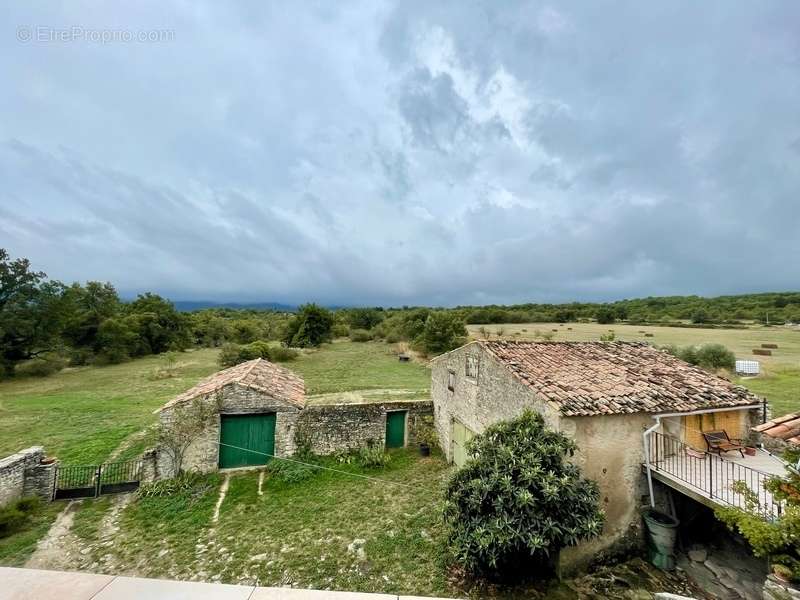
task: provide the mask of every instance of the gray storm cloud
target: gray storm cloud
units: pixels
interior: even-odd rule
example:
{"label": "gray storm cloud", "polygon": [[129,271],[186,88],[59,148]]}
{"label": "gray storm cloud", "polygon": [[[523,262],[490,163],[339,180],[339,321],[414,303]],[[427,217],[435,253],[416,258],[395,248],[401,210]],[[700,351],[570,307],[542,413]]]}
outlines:
{"label": "gray storm cloud", "polygon": [[[434,304],[601,299],[676,293],[710,294],[797,288],[800,265],[800,4],[788,1],[763,5],[721,2],[558,5],[545,3],[187,3],[166,1],[120,6],[24,4],[6,7],[0,47],[3,82],[0,97],[0,244],[61,280],[109,279],[126,294],[152,289],[178,299],[317,301],[332,303]],[[40,29],[171,33],[168,39],[142,42],[36,39]]]}

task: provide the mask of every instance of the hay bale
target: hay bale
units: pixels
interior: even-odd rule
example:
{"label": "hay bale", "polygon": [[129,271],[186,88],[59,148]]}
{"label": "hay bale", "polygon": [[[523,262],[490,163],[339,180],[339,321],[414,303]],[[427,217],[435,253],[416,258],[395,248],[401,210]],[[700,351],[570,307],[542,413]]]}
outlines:
{"label": "hay bale", "polygon": [[762,343],[760,348],[771,349],[776,349],[778,348],[778,344],[772,343]]}
{"label": "hay bale", "polygon": [[654,334],[652,333],[646,333],[645,332],[644,337],[654,337]]}
{"label": "hay bale", "polygon": [[772,351],[768,349],[758,348],[756,348],[751,351],[755,355],[770,356],[772,355]]}

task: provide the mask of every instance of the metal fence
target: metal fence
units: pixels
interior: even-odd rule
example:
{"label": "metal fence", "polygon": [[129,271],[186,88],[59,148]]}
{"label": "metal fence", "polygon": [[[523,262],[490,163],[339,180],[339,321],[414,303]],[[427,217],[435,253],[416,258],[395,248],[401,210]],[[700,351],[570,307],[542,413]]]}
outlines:
{"label": "metal fence", "polygon": [[[653,431],[648,437],[648,456],[651,469],[663,472],[695,489],[694,490],[721,504],[753,511],[770,520],[780,517],[783,508],[781,502],[776,501],[765,486],[767,481],[779,477],[729,460],[723,460],[720,456],[703,451],[699,451],[671,436]],[[749,492],[742,493],[735,484],[747,486]]]}

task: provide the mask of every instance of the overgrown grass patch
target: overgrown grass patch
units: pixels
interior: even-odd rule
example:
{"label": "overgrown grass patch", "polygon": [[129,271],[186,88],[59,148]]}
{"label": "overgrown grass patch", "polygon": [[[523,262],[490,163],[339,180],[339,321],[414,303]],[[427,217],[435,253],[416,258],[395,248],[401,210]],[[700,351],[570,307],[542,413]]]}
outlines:
{"label": "overgrown grass patch", "polygon": [[31,516],[29,520],[23,528],[15,533],[0,539],[0,564],[7,566],[23,566],[27,560],[36,548],[37,543],[47,532],[60,511],[65,507],[63,503],[42,504]]}
{"label": "overgrown grass patch", "polygon": [[737,381],[753,392],[768,399],[772,412],[773,417],[800,410],[800,368],[776,368],[768,370],[759,377],[742,378]]}
{"label": "overgrown grass patch", "polygon": [[214,487],[191,499],[185,494],[169,497],[139,499],[122,512],[120,537],[112,548],[119,568],[146,576],[212,580],[217,576],[222,582],[255,582],[259,584],[433,595],[450,595],[440,557],[442,533],[440,515],[443,485],[449,469],[441,457],[419,458],[413,450],[394,451],[386,468],[363,469],[356,463],[340,463],[334,458],[319,459],[319,464],[336,471],[317,469],[311,477],[297,482],[284,481],[266,474],[262,495],[258,495],[258,470],[232,475],[218,523],[211,522],[220,482],[218,475],[201,478]]}

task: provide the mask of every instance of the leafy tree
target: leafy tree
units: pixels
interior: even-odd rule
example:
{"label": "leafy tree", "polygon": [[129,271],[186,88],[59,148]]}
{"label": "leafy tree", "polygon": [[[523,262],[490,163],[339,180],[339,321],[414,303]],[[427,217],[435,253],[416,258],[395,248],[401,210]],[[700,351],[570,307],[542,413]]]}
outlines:
{"label": "leafy tree", "polygon": [[140,341],[137,332],[130,327],[129,319],[117,318],[110,318],[103,321],[99,326],[96,337],[96,345],[100,362],[116,364],[129,359],[131,355],[135,353]]}
{"label": "leafy tree", "polygon": [[317,347],[331,339],[334,320],[333,314],[328,310],[315,304],[311,303],[300,306],[298,312],[290,321],[283,341],[287,346],[298,347]]}
{"label": "leafy tree", "polygon": [[23,258],[11,259],[6,250],[0,247],[0,362],[5,376],[13,376],[17,364],[22,361],[37,357],[58,347],[66,316],[63,295],[64,285],[55,281],[46,281],[45,273],[31,271],[29,261]]}
{"label": "leafy tree", "polygon": [[63,334],[66,341],[74,348],[89,348],[96,353],[102,349],[98,347],[98,332],[103,321],[119,315],[121,305],[116,291],[113,284],[90,281],[85,286],[75,283],[67,289],[64,294],[67,309],[69,313]]}
{"label": "leafy tree", "polygon": [[383,321],[385,316],[383,310],[375,308],[356,308],[348,311],[347,316],[347,320],[351,328],[356,329],[370,330]]}
{"label": "leafy tree", "polygon": [[595,316],[597,323],[602,324],[613,324],[616,319],[616,314],[615,310],[607,306],[602,306],[596,311]]}
{"label": "leafy tree", "polygon": [[698,309],[692,313],[691,318],[692,323],[699,324],[704,324],[709,322],[709,316],[707,312],[703,309]]}
{"label": "leafy tree", "polygon": [[451,312],[437,311],[429,314],[427,318],[422,332],[418,339],[419,344],[426,353],[433,354],[439,354],[453,349],[465,343],[467,333],[464,321],[456,314]]}
{"label": "leafy tree", "polygon": [[604,518],[599,506],[599,491],[596,483],[583,478],[578,467],[567,460],[577,449],[574,442],[561,433],[546,429],[542,416],[528,410],[516,420],[495,424],[467,444],[468,461],[447,484],[444,517],[448,532],[448,540],[456,561],[470,573],[496,579],[510,579],[523,573],[549,574],[550,566],[561,549],[600,534]]}
{"label": "leafy tree", "polygon": [[153,353],[158,354],[171,349],[185,349],[190,344],[189,327],[188,322],[184,315],[177,311],[172,303],[158,295],[147,292],[139,296],[127,306],[128,320],[128,326],[138,334],[139,340],[139,346],[136,353],[141,355]]}

